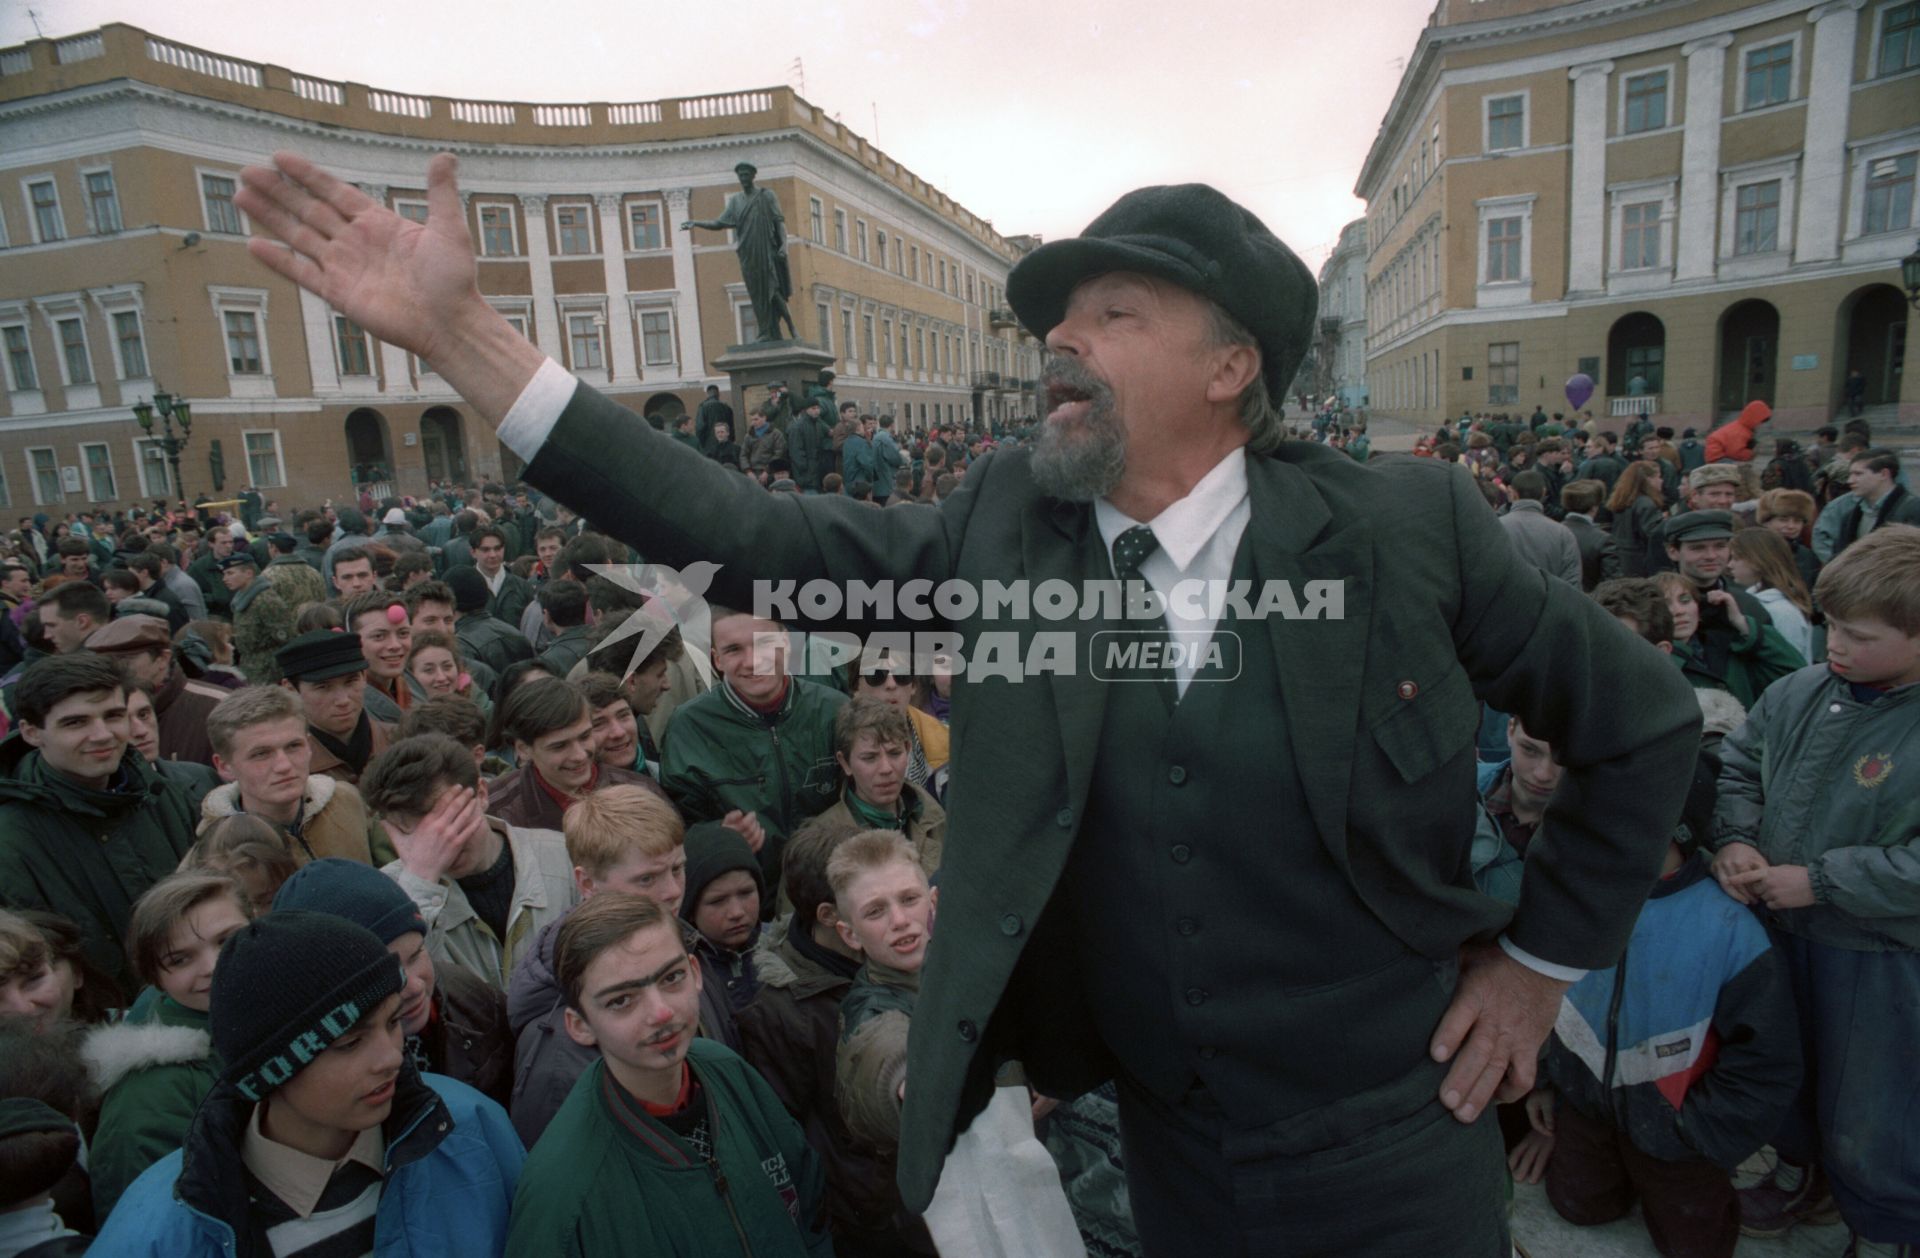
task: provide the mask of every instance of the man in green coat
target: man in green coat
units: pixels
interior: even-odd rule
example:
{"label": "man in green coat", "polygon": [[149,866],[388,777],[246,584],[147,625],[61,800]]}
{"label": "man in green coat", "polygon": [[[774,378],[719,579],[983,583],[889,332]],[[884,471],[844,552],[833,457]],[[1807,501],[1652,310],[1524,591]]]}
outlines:
{"label": "man in green coat", "polygon": [[800,1258],[834,1253],[825,1229],[824,1173],[818,1157],[769,1085],[730,1049],[696,1034],[703,977],[668,909],[639,896],[611,893],[592,896],[560,926],[554,960],[565,1001],[565,1030],[572,1040],[601,1054],[580,1078],[530,1154],[516,1191],[506,1252],[512,1258],[591,1258],[612,1254],[751,1254],[763,1258]]}
{"label": "man in green coat", "polygon": [[237,662],[252,685],[275,685],[282,679],[274,654],[296,636],[297,613],[270,575],[261,572],[251,552],[237,549],[221,563],[221,576],[229,593],[234,623],[233,637]]}
{"label": "man in green coat", "polygon": [[125,681],[113,663],[89,651],[45,658],[26,669],[16,692],[19,731],[0,745],[0,905],[58,913],[79,927],[88,960],[130,992],[133,977],[122,945],[134,903],[152,884],[173,871],[193,844],[196,814],[186,788],[157,774],[130,745]]}
{"label": "man in green coat", "polygon": [[[1568,985],[1617,959],[1659,868],[1692,773],[1701,715],[1682,678],[1581,593],[1523,566],[1471,484],[1431,460],[1353,461],[1337,451],[1286,440],[1276,403],[1312,338],[1314,277],[1250,212],[1201,184],[1130,192],[1078,237],[1036,248],[1009,275],[1008,302],[1050,349],[1046,419],[1033,446],[979,456],[937,511],[876,513],[828,496],[771,495],[697,459],[544,357],[479,296],[450,154],[429,167],[430,223],[412,225],[293,153],[245,173],[244,210],[298,253],[255,242],[254,255],[383,339],[423,355],[527,463],[526,481],[562,493],[609,531],[663,564],[715,561],[714,598],[751,607],[755,579],[955,589],[916,626],[948,631],[967,656],[992,643],[991,671],[969,659],[953,689],[954,781],[975,783],[949,821],[939,921],[911,1031],[899,1174],[907,1208],[925,1209],[953,1141],[989,1100],[997,1066],[1017,1058],[1042,1093],[1068,1098],[1115,1079],[1134,1215],[1145,1252],[1507,1255],[1504,1156],[1488,1108],[1525,1092]],[[1480,701],[1511,714],[1561,753],[1567,773],[1530,848],[1517,906],[1473,888],[1473,741]],[[1201,675],[1212,647],[1118,685],[1098,675],[1131,631],[1136,662],[1166,658],[1138,643],[1215,642],[1238,658]],[[1166,593],[1187,579],[1247,584],[1241,601],[1203,607]],[[1166,603],[1137,618],[1099,596],[1119,580],[1145,581]],[[807,628],[874,627],[848,614],[795,614]],[[1013,581],[1033,595],[1026,606],[981,598]]]}

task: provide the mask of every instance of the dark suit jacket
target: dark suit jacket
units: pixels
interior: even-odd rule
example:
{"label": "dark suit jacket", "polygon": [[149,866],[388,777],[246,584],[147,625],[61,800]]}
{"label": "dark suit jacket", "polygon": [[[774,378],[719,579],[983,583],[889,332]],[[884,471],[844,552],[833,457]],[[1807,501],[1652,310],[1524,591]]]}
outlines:
{"label": "dark suit jacket", "polygon": [[1588,519],[1569,514],[1561,521],[1573,533],[1579,549],[1582,571],[1582,589],[1590,593],[1601,581],[1617,578],[1622,575],[1622,564],[1617,545],[1609,533]]}
{"label": "dark suit jacket", "polygon": [[[1342,619],[1266,619],[1281,677],[1284,711],[1319,838],[1361,898],[1411,949],[1446,965],[1463,942],[1507,930],[1517,945],[1548,961],[1599,969],[1617,960],[1656,874],[1690,782],[1702,720],[1688,685],[1669,661],[1571,587],[1520,563],[1475,487],[1448,465],[1389,455],[1359,465],[1335,449],[1290,441],[1271,455],[1248,457],[1252,511],[1247,540],[1269,580],[1345,582]],[[1041,1091],[1068,1097],[1099,1082],[1111,1069],[1071,975],[1072,949],[1048,945],[1062,915],[1047,913],[1085,807],[1108,688],[1081,666],[1070,676],[970,679],[953,689],[956,800],[941,872],[941,913],[913,1024],[899,1179],[907,1207],[924,1210],[952,1139],[986,1100],[997,1063],[1019,1058]],[[719,562],[709,600],[751,607],[753,579],[848,580],[1075,581],[1099,539],[1090,507],[1053,501],[1034,485],[1026,451],[987,454],[938,507],[910,505],[878,514],[843,497],[766,494],[660,434],[623,406],[580,387],[524,475],[659,563]],[[1568,774],[1530,848],[1519,905],[1511,908],[1475,890],[1468,861],[1474,828],[1476,699],[1517,716],[1562,755]],[[983,631],[1013,631],[1022,638],[1088,623],[975,617],[953,624],[968,648]],[[1247,720],[1270,719],[1270,705],[1246,695]],[[803,628],[899,628],[868,623]]]}

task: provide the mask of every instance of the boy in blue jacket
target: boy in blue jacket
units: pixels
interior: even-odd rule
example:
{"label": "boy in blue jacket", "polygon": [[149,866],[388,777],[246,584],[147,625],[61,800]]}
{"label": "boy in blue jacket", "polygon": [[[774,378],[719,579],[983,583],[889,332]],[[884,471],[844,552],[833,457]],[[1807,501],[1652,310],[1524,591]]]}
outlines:
{"label": "boy in blue jacket", "polygon": [[1740,1194],[1744,1231],[1773,1236],[1823,1213],[1830,1195],[1853,1234],[1847,1253],[1857,1258],[1912,1257],[1920,1248],[1920,1073],[1913,1068],[1920,1035],[1920,528],[1888,523],[1849,547],[1820,573],[1815,594],[1829,621],[1828,662],[1788,674],[1760,696],[1744,726],[1726,739],[1713,834],[1715,875],[1729,894],[1763,912],[1792,978],[1807,1061],[1807,1086],[1773,1143],[1782,1160],[1768,1180]]}
{"label": "boy in blue jacket", "polygon": [[295,1254],[373,1254],[393,1258],[422,1253],[498,1258],[506,1244],[508,1212],[524,1155],[503,1109],[463,1083],[415,1071],[404,1051],[401,996],[406,981],[400,961],[366,928],[326,914],[286,909],[255,920],[230,936],[221,949],[211,992],[210,1026],[215,1054],[225,1064],[219,1080],[196,1114],[183,1147],[151,1166],[125,1191],[90,1252],[119,1258],[272,1258]]}

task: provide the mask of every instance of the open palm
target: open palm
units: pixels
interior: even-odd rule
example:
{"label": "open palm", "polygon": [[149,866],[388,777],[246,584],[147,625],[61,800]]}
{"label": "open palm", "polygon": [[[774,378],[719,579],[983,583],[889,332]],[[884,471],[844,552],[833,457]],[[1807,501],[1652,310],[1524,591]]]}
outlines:
{"label": "open palm", "polygon": [[249,252],[272,270],[315,294],[376,337],[435,362],[463,307],[479,299],[474,251],[455,181],[457,160],[446,152],[433,157],[428,170],[428,219],[425,224],[409,221],[296,153],[276,152],[271,167],[245,167],[236,203],[270,234],[249,240]]}

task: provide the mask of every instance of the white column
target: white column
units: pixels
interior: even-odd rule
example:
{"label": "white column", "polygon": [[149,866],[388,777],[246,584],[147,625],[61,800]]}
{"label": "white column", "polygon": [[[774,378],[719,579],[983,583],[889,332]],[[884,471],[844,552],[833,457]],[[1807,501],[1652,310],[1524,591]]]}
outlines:
{"label": "white column", "polygon": [[408,354],[402,347],[379,340],[378,344],[382,367],[382,394],[411,394],[415,391]]}
{"label": "white column", "polygon": [[1814,8],[1806,17],[1813,26],[1810,85],[1805,114],[1805,134],[1795,235],[1795,262],[1834,260],[1840,255],[1842,191],[1846,174],[1846,144],[1859,10],[1865,0],[1834,0]]}
{"label": "white column", "polygon": [[1729,32],[1684,43],[1681,50],[1688,60],[1679,215],[1675,254],[1675,280],[1710,279],[1715,274],[1715,248],[1720,180],[1720,145],[1726,52],[1733,39]]}
{"label": "white column", "polygon": [[547,197],[543,195],[524,195],[519,198],[523,211],[526,236],[526,251],[529,263],[536,340],[543,352],[559,362],[567,357],[558,320],[551,268],[546,216]]}
{"label": "white column", "polygon": [[674,284],[677,296],[675,312],[679,342],[680,371],[683,378],[703,379],[712,372],[704,353],[700,303],[696,276],[692,234],[678,229],[689,213],[691,188],[665,190],[666,212],[663,228],[671,241]]}
{"label": "white column", "polygon": [[639,384],[640,377],[633,332],[632,312],[629,304],[625,260],[625,234],[620,215],[622,201],[620,194],[600,194],[595,197],[599,220],[607,302],[607,324],[613,370],[611,384],[615,386]]}
{"label": "white column", "polygon": [[1612,61],[1578,65],[1568,72],[1573,83],[1567,291],[1570,295],[1603,291],[1605,274],[1607,123]]}
{"label": "white column", "polygon": [[332,311],[324,301],[301,287],[298,292],[313,389],[316,395],[339,393],[340,386],[333,330]]}

